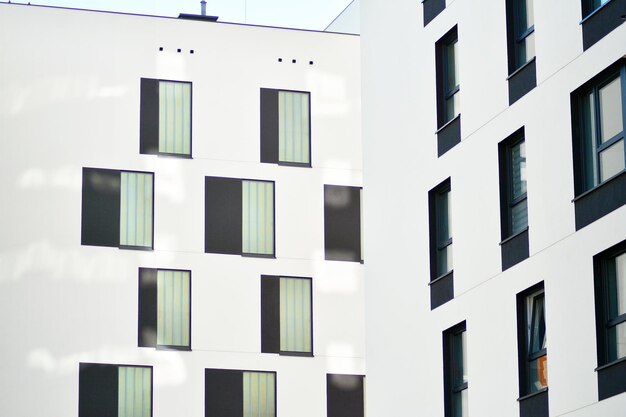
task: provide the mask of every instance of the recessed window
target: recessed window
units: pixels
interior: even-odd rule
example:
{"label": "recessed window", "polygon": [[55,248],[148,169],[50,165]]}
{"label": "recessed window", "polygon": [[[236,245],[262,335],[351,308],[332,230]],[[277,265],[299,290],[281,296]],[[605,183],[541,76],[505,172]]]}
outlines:
{"label": "recessed window", "polygon": [[626,122],[626,113],[623,103],[626,93],[626,69],[623,59],[580,88],[572,93],[572,116],[574,148],[576,205],[576,225],[578,229],[612,211],[626,203],[626,199],[622,190],[626,187],[625,168],[626,154],[624,134],[624,126]]}
{"label": "recessed window", "polygon": [[191,346],[191,272],[183,270],[139,268],[139,326],[138,345],[142,347],[155,347],[161,349],[189,350]]}
{"label": "recessed window", "polygon": [[236,254],[265,257],[274,257],[275,250],[274,237],[274,182],[268,181],[213,177],[205,177],[205,252],[210,253]]}
{"label": "recessed window", "polygon": [[548,383],[548,373],[545,301],[544,288],[542,282],[517,295],[518,329],[518,340],[520,388],[520,417],[548,417],[548,397],[547,393]]}
{"label": "recessed window", "polygon": [[435,308],[453,298],[453,267],[452,222],[451,212],[452,208],[451,189],[451,182],[449,178],[429,192],[429,212],[430,234],[430,259],[431,279],[430,283],[431,291],[431,308]]}
{"label": "recessed window", "polygon": [[271,372],[215,369],[205,369],[205,417],[276,417],[276,372]]}
{"label": "recessed window", "polygon": [[456,25],[436,43],[437,91],[437,117],[438,155],[441,156],[455,145],[460,142],[460,93],[459,70],[459,45]]}
{"label": "recessed window", "polygon": [[261,162],[311,167],[310,145],[311,141],[310,132],[311,128],[310,119],[310,93],[306,92],[268,89],[261,88]]}
{"label": "recessed window", "polygon": [[423,12],[423,23],[424,27],[429,23],[445,9],[446,4],[446,0],[422,0]]}
{"label": "recessed window", "polygon": [[583,50],[586,50],[592,46],[624,22],[623,16],[626,14],[626,0],[581,0],[582,6],[582,16]]}
{"label": "recessed window", "polygon": [[191,132],[192,110],[192,84],[188,82],[161,80],[141,78],[141,87],[140,154],[155,154],[191,157]]}
{"label": "recessed window", "polygon": [[443,335],[444,359],[444,383],[445,417],[463,417],[468,415],[468,383],[467,360],[466,327],[465,321],[445,331]]}
{"label": "recessed window", "polygon": [[324,185],[324,234],[325,260],[331,260],[361,262],[363,258],[362,254],[361,201],[362,190],[360,187],[331,185]]}
{"label": "recessed window", "polygon": [[262,337],[262,352],[292,355],[312,356],[313,351],[312,322],[312,291],[310,278],[269,276],[261,276],[261,315]]}
{"label": "recessed window", "polygon": [[536,86],[535,42],[534,9],[534,0],[507,0],[506,4],[507,14],[507,30],[508,62],[509,78],[508,76],[509,98],[509,104],[513,104]]}
{"label": "recessed window", "polygon": [[364,375],[327,374],[327,412],[326,417],[365,417],[364,397],[365,381]]}
{"label": "recessed window", "polygon": [[594,257],[596,317],[598,364],[598,374],[599,396],[601,400],[626,391],[626,240]]}
{"label": "recessed window", "polygon": [[121,417],[152,417],[152,367],[142,366],[114,365],[90,363],[79,363],[79,417],[100,417],[104,416]]}
{"label": "recessed window", "polygon": [[83,168],[82,202],[81,245],[109,246],[132,249],[153,249],[153,202],[154,174],[145,172],[111,170],[107,169]]}

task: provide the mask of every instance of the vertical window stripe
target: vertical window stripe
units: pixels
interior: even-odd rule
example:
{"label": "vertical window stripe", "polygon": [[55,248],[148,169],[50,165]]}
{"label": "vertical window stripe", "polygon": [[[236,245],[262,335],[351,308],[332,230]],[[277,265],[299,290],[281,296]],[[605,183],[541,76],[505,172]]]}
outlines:
{"label": "vertical window stripe", "polygon": [[263,181],[244,181],[242,183],[242,252],[249,254],[257,254],[272,255],[274,252],[274,183]]}
{"label": "vertical window stripe", "polygon": [[268,372],[243,372],[243,417],[275,417],[275,374]]}
{"label": "vertical window stripe", "polygon": [[179,82],[169,82],[161,81],[159,84],[159,152],[175,154],[182,154],[189,155],[191,142],[191,84]]}
{"label": "vertical window stripe", "polygon": [[312,321],[311,314],[311,281],[308,279],[280,277],[280,350],[288,352],[311,352],[311,325]]}
{"label": "vertical window stripe", "polygon": [[121,172],[120,221],[120,245],[125,246],[152,247],[152,230],[153,174],[143,173]]}
{"label": "vertical window stripe", "polygon": [[157,274],[157,345],[164,346],[189,346],[190,304],[190,273],[187,271],[159,270]]}
{"label": "vertical window stripe", "polygon": [[132,367],[120,366],[118,370],[118,417],[150,417],[151,413],[151,368],[141,367]]}
{"label": "vertical window stripe", "polygon": [[306,163],[310,163],[310,142],[309,119],[310,115],[309,102],[309,93],[290,92],[286,91],[279,91],[279,161],[283,162]]}

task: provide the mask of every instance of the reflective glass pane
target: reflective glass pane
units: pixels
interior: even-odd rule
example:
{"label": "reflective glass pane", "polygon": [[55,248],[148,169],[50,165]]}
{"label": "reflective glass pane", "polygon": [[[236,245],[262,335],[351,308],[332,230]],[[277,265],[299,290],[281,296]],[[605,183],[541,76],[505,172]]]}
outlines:
{"label": "reflective glass pane", "polygon": [[280,325],[280,350],[291,352],[312,352],[311,339],[311,280],[299,278],[292,278],[280,277],[279,305]]}
{"label": "reflective glass pane", "polygon": [[468,391],[469,390],[465,389],[459,392],[453,393],[453,417],[468,417]]}
{"label": "reflective glass pane", "polygon": [[455,334],[452,341],[453,359],[452,370],[453,368],[453,379],[452,383],[454,388],[458,387],[467,382],[468,380],[467,372],[465,364],[466,362],[466,331],[461,332],[463,333]]}
{"label": "reflective glass pane", "polygon": [[460,113],[460,96],[459,91],[446,100],[446,112],[445,117],[446,115],[445,123],[451,120],[455,117]]}
{"label": "reflective glass pane", "polygon": [[520,202],[511,208],[511,235],[514,235],[523,231],[528,227],[527,206],[527,200],[525,199]]}
{"label": "reflective glass pane", "polygon": [[583,156],[584,184],[583,191],[589,190],[599,183],[597,175],[596,154],[597,141],[596,132],[597,124],[595,116],[595,97],[592,91],[582,96],[581,103],[582,114],[583,118],[582,123],[583,147]]}
{"label": "reflective glass pane", "polygon": [[626,322],[623,322],[608,329],[608,346],[609,354],[608,361],[611,362],[621,358],[626,357]]}
{"label": "reflective glass pane", "polygon": [[540,390],[548,386],[547,371],[547,355],[544,355],[533,361],[529,362],[529,394]]}
{"label": "reflective glass pane", "polygon": [[522,141],[511,148],[512,172],[512,197],[515,199],[527,192],[526,167],[525,141]]}
{"label": "reflective glass pane", "polygon": [[601,141],[604,142],[612,138],[623,130],[621,86],[621,82],[619,76],[599,90],[601,133]]}
{"label": "reflective glass pane", "polygon": [[532,297],[532,315],[530,323],[529,354],[535,353],[545,348],[545,325],[544,302],[544,296],[542,294]]}
{"label": "reflective glass pane", "polygon": [[459,41],[455,40],[449,44],[445,48],[446,72],[446,88],[445,92],[448,93],[453,90],[459,84],[458,79],[458,63],[457,54],[458,50],[457,45]]}
{"label": "reflective glass pane", "polygon": [[526,8],[525,18],[526,24],[526,28],[530,28],[530,27],[534,26],[534,1],[532,0],[525,0],[525,4]]}
{"label": "reflective glass pane", "polygon": [[609,304],[609,321],[623,314],[626,314],[626,252],[609,261],[607,265]]}
{"label": "reflective glass pane", "polygon": [[437,239],[438,245],[446,241],[452,237],[451,232],[449,220],[450,206],[450,192],[443,192],[441,193],[437,193],[435,199],[436,209],[437,231]]}
{"label": "reflective glass pane", "polygon": [[453,266],[453,251],[452,244],[451,244],[442,249],[438,250],[438,276],[444,275],[452,270]]}
{"label": "reflective glass pane", "polygon": [[622,139],[604,150],[600,152],[600,159],[601,181],[604,181],[621,172],[625,168],[624,151],[624,140]]}
{"label": "reflective glass pane", "polygon": [[178,82],[167,82],[161,81],[159,84],[159,151],[166,153],[181,154],[190,155],[191,135],[191,84]]}
{"label": "reflective glass pane", "polygon": [[284,162],[309,163],[310,158],[309,141],[310,143],[309,120],[310,111],[309,108],[309,93],[305,93],[280,91],[278,99],[279,101],[279,161]]}

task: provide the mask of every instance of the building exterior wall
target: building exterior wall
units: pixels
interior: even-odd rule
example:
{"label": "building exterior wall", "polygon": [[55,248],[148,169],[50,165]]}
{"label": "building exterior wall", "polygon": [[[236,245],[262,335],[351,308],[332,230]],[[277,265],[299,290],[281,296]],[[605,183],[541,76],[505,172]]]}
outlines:
{"label": "building exterior wall", "polygon": [[[513,105],[508,103],[505,1],[474,2],[461,0],[448,1],[445,10],[424,27],[421,1],[382,2],[363,0],[361,7],[361,40],[363,92],[363,121],[366,253],[367,410],[369,416],[413,414],[444,417],[442,332],[465,319],[467,327],[469,415],[519,416],[516,294],[544,280],[548,347],[549,415],[554,416],[621,416],[626,408],[626,393],[598,402],[593,256],[626,239],[626,210],[623,206],[576,232],[575,221],[570,93],[625,55],[626,25],[619,26],[583,53],[580,1],[534,1],[537,86]],[[528,213],[530,258],[503,272],[501,268],[498,144],[524,125],[527,157]],[[430,311],[430,281],[428,192],[450,176],[451,181],[454,252],[454,299]],[[453,27],[458,24],[461,117],[461,142],[438,159],[437,142],[435,43]]]}
{"label": "building exterior wall", "polygon": [[[2,151],[0,238],[0,311],[5,319],[3,328],[0,414],[16,416],[77,415],[79,362],[90,362],[154,366],[153,416],[204,416],[204,368],[245,369],[277,371],[277,415],[326,416],[326,373],[364,375],[364,302],[363,265],[359,263],[324,261],[324,184],[361,186],[359,39],[355,36],[10,4],[0,4],[0,132]],[[154,251],[140,251],[81,245],[81,184],[83,167],[154,171]],[[275,180],[275,225],[276,260],[204,253],[204,176]],[[188,269],[192,271],[191,352],[166,351],[137,347],[138,267]],[[261,353],[260,304],[260,274],[313,277],[313,358]],[[144,77],[193,82],[192,159],[139,154],[140,79]],[[302,168],[259,163],[259,88],[311,91],[312,168]]]}

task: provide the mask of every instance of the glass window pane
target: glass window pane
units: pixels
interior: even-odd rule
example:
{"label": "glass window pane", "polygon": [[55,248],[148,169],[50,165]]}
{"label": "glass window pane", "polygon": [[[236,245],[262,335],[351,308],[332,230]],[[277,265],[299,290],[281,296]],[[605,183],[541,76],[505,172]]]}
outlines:
{"label": "glass window pane", "polygon": [[511,148],[512,172],[512,197],[515,199],[523,195],[527,191],[526,168],[526,164],[525,141],[522,141]]}
{"label": "glass window pane", "polygon": [[460,94],[457,92],[452,96],[445,100],[446,106],[445,122],[449,121],[456,117],[460,112]]}
{"label": "glass window pane", "polygon": [[604,181],[619,173],[624,170],[625,166],[624,153],[624,140],[622,139],[604,150],[600,152],[600,159],[601,181]]}
{"label": "glass window pane", "polygon": [[159,152],[178,154],[190,155],[191,131],[191,84],[178,82],[167,82],[161,81],[159,84]]}
{"label": "glass window pane", "polygon": [[534,26],[534,0],[526,0],[522,2],[524,2],[526,7],[525,19],[526,23],[526,28],[530,28],[530,27]]}
{"label": "glass window pane", "polygon": [[612,138],[623,130],[621,84],[621,79],[618,77],[599,90],[601,134],[601,141],[604,142]]}
{"label": "glass window pane", "polygon": [[275,417],[275,374],[267,372],[243,372],[243,417]]}
{"label": "glass window pane", "polygon": [[545,324],[544,301],[543,293],[536,296],[530,297],[532,301],[532,314],[530,323],[529,346],[529,354],[534,354],[545,348]]}
{"label": "glass window pane", "polygon": [[279,306],[280,324],[280,350],[287,352],[312,352],[311,341],[311,280],[300,278],[289,278],[281,277],[279,294],[280,302]]}
{"label": "glass window pane", "polygon": [[548,386],[547,371],[547,355],[544,355],[533,361],[529,362],[529,393],[533,393],[547,387]]}
{"label": "glass window pane", "polygon": [[451,271],[453,267],[453,245],[451,244],[439,250],[438,251],[438,276],[441,276]]}
{"label": "glass window pane", "polygon": [[592,91],[582,97],[581,103],[583,119],[582,127],[583,143],[583,152],[584,158],[583,163],[584,167],[584,191],[589,190],[599,183],[597,175],[596,154],[597,141],[596,134],[597,125],[595,115],[595,98]]}
{"label": "glass window pane", "polygon": [[525,199],[520,202],[511,208],[511,235],[514,235],[523,231],[528,227],[527,206],[527,200]]}
{"label": "glass window pane", "polygon": [[607,266],[608,283],[609,303],[609,321],[623,314],[626,314],[626,253],[624,253],[611,260],[608,261]]}
{"label": "glass window pane", "polygon": [[451,233],[449,221],[450,206],[449,192],[445,192],[441,193],[436,193],[436,208],[437,230],[437,238],[438,246],[441,246],[441,244],[451,238]]}
{"label": "glass window pane", "polygon": [[468,390],[464,389],[463,391],[457,392],[453,394],[453,417],[468,417]]}
{"label": "glass window pane", "polygon": [[608,362],[612,362],[612,361],[626,357],[626,322],[623,322],[608,329],[608,347],[609,353]]}
{"label": "glass window pane", "polygon": [[467,371],[465,366],[466,358],[466,331],[453,335],[452,345],[453,355],[453,379],[452,384],[454,388],[458,387],[468,381]]}
{"label": "glass window pane", "polygon": [[118,368],[118,417],[151,417],[151,368],[122,366]]}
{"label": "glass window pane", "polygon": [[446,70],[446,88],[445,90],[446,94],[450,92],[455,89],[458,84],[458,63],[457,54],[458,50],[457,46],[458,42],[455,38],[455,40],[449,44],[445,48]]}
{"label": "glass window pane", "polygon": [[187,271],[159,270],[157,274],[157,345],[164,346],[178,346],[189,347],[190,306],[189,290],[190,288],[190,273]]}
{"label": "glass window pane", "polygon": [[242,251],[246,254],[257,254],[270,255],[274,254],[274,183],[265,181],[242,181]]}
{"label": "glass window pane", "polygon": [[309,136],[309,93],[279,91],[279,161],[283,162],[310,163]]}
{"label": "glass window pane", "polygon": [[152,248],[152,214],[153,192],[152,188],[153,182],[153,175],[147,173],[121,172],[120,213],[120,245]]}

